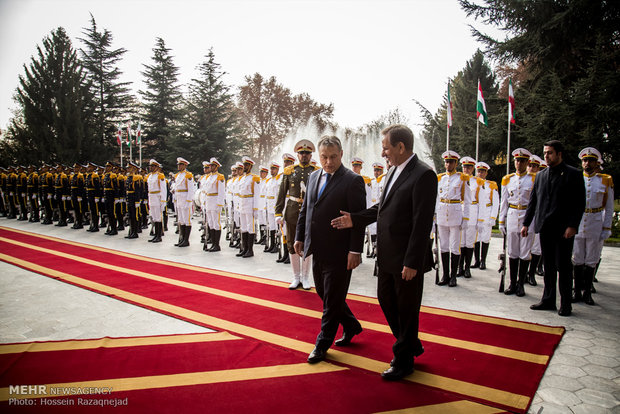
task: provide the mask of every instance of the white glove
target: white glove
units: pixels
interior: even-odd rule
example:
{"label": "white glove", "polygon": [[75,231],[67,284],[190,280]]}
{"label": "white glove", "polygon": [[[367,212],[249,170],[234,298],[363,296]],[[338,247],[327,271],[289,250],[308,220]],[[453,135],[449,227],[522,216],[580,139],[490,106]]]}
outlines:
{"label": "white glove", "polygon": [[279,217],[276,217],[276,223],[279,227],[280,226],[283,224],[283,218],[281,216],[277,216]]}
{"label": "white glove", "polygon": [[607,239],[611,236],[611,230],[603,230],[600,237],[600,240],[603,241]]}
{"label": "white glove", "polygon": [[504,224],[500,224],[499,227],[499,229],[504,236],[506,235],[506,226]]}
{"label": "white glove", "polygon": [[82,197],[77,197],[77,201],[80,202],[82,202]]}

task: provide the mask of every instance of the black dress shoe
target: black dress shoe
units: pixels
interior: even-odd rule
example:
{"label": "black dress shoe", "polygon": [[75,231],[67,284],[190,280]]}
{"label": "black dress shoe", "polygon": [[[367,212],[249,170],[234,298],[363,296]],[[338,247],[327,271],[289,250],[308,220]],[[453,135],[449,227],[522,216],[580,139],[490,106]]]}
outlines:
{"label": "black dress shoe", "polygon": [[559,315],[562,316],[566,317],[571,315],[572,311],[570,308],[567,308],[561,307],[558,312]]}
{"label": "black dress shoe", "polygon": [[352,340],[354,336],[359,334],[363,331],[361,327],[357,331],[353,332],[345,332],[341,338],[337,340],[333,343],[337,346],[346,346],[350,345]]}
{"label": "black dress shoe", "polygon": [[413,366],[408,366],[402,367],[396,366],[392,366],[384,371],[381,375],[383,379],[390,381],[396,381],[402,379],[407,376],[414,372]]}
{"label": "black dress shoe", "polygon": [[530,309],[535,310],[555,310],[557,309],[555,305],[553,304],[549,304],[541,301],[541,302],[538,303],[530,306]]}
{"label": "black dress shoe", "polygon": [[307,361],[308,363],[313,364],[323,361],[326,357],[326,350],[319,349],[318,347],[315,347],[308,357]]}

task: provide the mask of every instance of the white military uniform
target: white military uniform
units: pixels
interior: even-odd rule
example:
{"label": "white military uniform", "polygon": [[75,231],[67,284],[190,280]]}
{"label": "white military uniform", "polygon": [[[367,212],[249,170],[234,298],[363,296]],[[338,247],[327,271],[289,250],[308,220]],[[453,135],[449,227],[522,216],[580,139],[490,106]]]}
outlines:
{"label": "white military uniform", "polygon": [[[467,216],[469,219],[463,225],[461,229],[461,247],[473,248],[476,241],[477,233],[479,194],[480,187],[483,183],[482,180],[472,175],[473,176],[468,176],[467,188],[470,193],[470,202]],[[475,167],[475,160],[470,157],[462,157],[460,161],[462,165],[470,165]],[[465,209],[465,203],[461,206]]]}
{"label": "white military uniform", "polygon": [[218,172],[215,172],[208,175],[202,188],[204,200],[204,206],[206,213],[207,222],[210,229],[221,230],[221,211],[224,206],[226,194],[225,181],[224,175]]}
{"label": "white military uniform", "polygon": [[[370,200],[369,207],[374,205],[378,203],[380,199],[385,182],[384,181],[385,174],[383,174],[378,177],[373,178],[370,184],[370,196],[371,194]],[[373,223],[368,226],[371,236],[376,235],[377,231],[376,223]]]}
{"label": "white military uniform", "polygon": [[179,225],[191,226],[191,213],[196,189],[196,185],[191,172],[185,170],[177,173],[174,177],[174,184],[176,200],[177,221]]}
{"label": "white military uniform", "polygon": [[435,211],[441,252],[444,253],[450,252],[456,255],[460,254],[460,235],[462,225],[467,225],[469,221],[469,210],[471,203],[471,193],[467,184],[469,176],[460,172],[455,171],[451,173],[442,173],[438,175],[438,191]]}
{"label": "white military uniform", "polygon": [[255,221],[254,221],[258,207],[258,194],[260,179],[260,177],[251,173],[245,173],[238,181],[237,186],[240,204],[240,228],[242,233],[246,232],[250,234],[255,234]]}
{"label": "white military uniform", "polygon": [[504,176],[502,180],[500,216],[499,222],[500,226],[504,226],[506,230],[507,244],[507,251],[509,258],[529,261],[531,248],[534,240],[534,232],[529,232],[527,237],[522,237],[520,233],[523,223],[533,187],[535,178],[535,174],[525,172],[524,174],[514,173]]}
{"label": "white military uniform", "polygon": [[262,178],[261,179],[259,175],[259,181],[256,187],[257,198],[257,205],[256,216],[259,226],[267,225],[267,213],[266,209],[267,207],[266,200],[267,202],[266,185],[268,177]]}
{"label": "white military uniform", "polygon": [[282,173],[280,173],[275,176],[271,176],[266,179],[265,186],[265,191],[264,191],[266,203],[266,212],[268,227],[269,231],[277,231],[277,226],[275,216],[275,207],[277,196],[282,178]]}
{"label": "white military uniform", "polygon": [[163,210],[164,210],[167,198],[167,189],[165,175],[161,172],[157,172],[155,173],[149,173],[146,178],[148,190],[148,195],[149,211],[153,222],[162,222],[163,216]]}
{"label": "white military uniform", "polygon": [[477,240],[483,243],[490,243],[491,231],[496,222],[500,203],[498,187],[496,182],[488,180],[483,180],[482,184],[479,188],[478,197],[478,212],[477,231],[478,233]]}

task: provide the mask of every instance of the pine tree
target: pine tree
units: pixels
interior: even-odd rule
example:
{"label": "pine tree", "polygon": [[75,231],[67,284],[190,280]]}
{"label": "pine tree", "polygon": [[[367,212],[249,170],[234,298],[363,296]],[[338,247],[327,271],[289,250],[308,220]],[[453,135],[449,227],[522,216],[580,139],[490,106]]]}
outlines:
{"label": "pine tree", "polygon": [[180,123],[182,119],[181,103],[183,98],[178,83],[179,68],[175,66],[169,49],[162,38],[157,38],[155,47],[153,48],[152,65],[143,65],[145,69],[141,74],[145,77],[146,91],[139,91],[144,103],[144,115],[142,127],[145,131],[142,140],[145,158],[154,158],[161,162],[165,162],[167,168],[173,167],[175,163],[171,161],[170,144],[178,134]]}
{"label": "pine tree", "polygon": [[242,146],[239,137],[239,129],[236,112],[230,89],[221,78],[226,74],[220,68],[220,64],[216,63],[214,53],[211,48],[206,56],[206,61],[198,66],[200,78],[193,79],[189,87],[189,96],[187,102],[187,112],[185,120],[185,128],[186,134],[180,136],[176,143],[176,152],[186,158],[194,165],[215,156],[224,168],[230,167]]}
{"label": "pine tree", "polygon": [[118,68],[117,64],[126,52],[125,48],[112,49],[113,36],[109,30],[105,29],[99,32],[95,19],[91,13],[91,27],[83,29],[84,38],[78,39],[84,44],[85,48],[80,50],[81,57],[91,83],[91,88],[95,101],[96,127],[95,133],[100,143],[106,145],[109,149],[108,153],[112,154],[116,141],[115,135],[119,121],[131,116],[131,98],[128,87],[131,82],[122,82],[118,80],[122,73]]}
{"label": "pine tree", "polygon": [[93,99],[87,77],[68,36],[63,28],[59,27],[42,41],[42,47],[37,45],[37,57],[32,57],[29,67],[24,66],[25,75],[20,76],[15,99],[20,109],[16,117],[12,119],[7,136],[7,145],[10,149],[16,162],[28,163],[53,162],[73,163],[77,161],[98,160],[102,149],[100,144],[96,141],[93,128]]}

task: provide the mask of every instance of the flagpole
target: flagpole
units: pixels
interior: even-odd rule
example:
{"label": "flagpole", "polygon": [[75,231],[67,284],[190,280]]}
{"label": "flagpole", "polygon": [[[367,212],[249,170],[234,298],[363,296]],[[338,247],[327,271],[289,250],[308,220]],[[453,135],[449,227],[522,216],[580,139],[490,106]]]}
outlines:
{"label": "flagpole", "polygon": [[447,94],[448,99],[447,106],[447,111],[448,115],[447,118],[446,139],[446,151],[449,151],[449,135],[452,121],[452,117],[450,89],[449,85],[450,83],[450,78],[448,79]]}
{"label": "flagpole", "polygon": [[507,165],[506,175],[510,174],[510,154],[511,156],[510,149],[510,143],[511,123],[510,116],[509,114],[508,121],[508,127],[507,146],[507,151],[506,155]]}
{"label": "flagpole", "polygon": [[119,144],[120,156],[120,165],[121,167],[123,166],[123,162],[122,145],[122,140],[120,146]]}
{"label": "flagpole", "polygon": [[477,124],[476,133],[476,146],[475,157],[476,163],[478,162],[479,148],[479,125],[480,123],[478,118],[476,118],[476,126]]}

